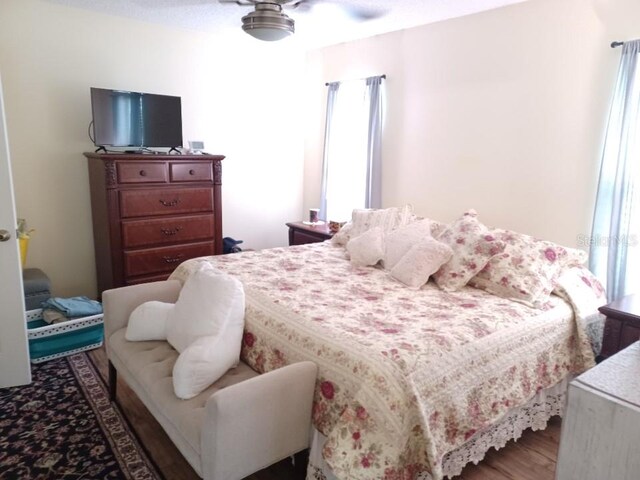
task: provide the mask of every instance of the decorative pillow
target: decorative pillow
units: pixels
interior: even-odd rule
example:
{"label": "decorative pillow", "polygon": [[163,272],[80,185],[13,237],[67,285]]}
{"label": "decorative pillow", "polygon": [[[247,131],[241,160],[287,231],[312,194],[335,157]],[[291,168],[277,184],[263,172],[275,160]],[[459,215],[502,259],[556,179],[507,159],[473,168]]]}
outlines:
{"label": "decorative pillow", "polygon": [[170,313],[174,308],[174,304],[155,301],[148,301],[136,307],[130,315],[125,337],[128,341],[140,341],[163,340],[167,340],[167,324]]}
{"label": "decorative pillow", "polygon": [[384,233],[381,227],[375,227],[367,231],[357,237],[351,239],[347,244],[346,248],[350,256],[351,262],[357,266],[368,266],[377,264],[385,256],[385,248]]}
{"label": "decorative pillow", "polygon": [[188,278],[168,319],[167,338],[169,342],[180,354],[173,369],[173,383],[176,396],[185,399],[192,398],[218,379],[231,367],[236,365],[239,360],[244,323],[245,297],[242,284],[236,279],[218,271],[205,264]]}
{"label": "decorative pillow", "polygon": [[578,317],[585,318],[590,315],[598,312],[598,308],[608,303],[607,300],[605,289],[597,278],[585,267],[579,266],[575,266],[564,269],[562,273],[557,279],[556,286],[553,292],[571,303]]}
{"label": "decorative pillow", "polygon": [[203,264],[200,270],[195,271],[186,281],[180,292],[178,300],[168,318],[167,340],[178,352],[182,352],[190,345],[202,337],[219,335],[228,323],[244,317],[244,291],[242,285],[237,279],[216,270],[207,264]]}
{"label": "decorative pillow", "polygon": [[452,248],[432,238],[425,238],[418,243],[412,246],[406,254],[398,261],[390,272],[391,276],[408,286],[414,288],[419,288],[427,282],[430,276],[438,270],[442,265],[450,260],[453,254]]}
{"label": "decorative pillow", "polygon": [[501,229],[494,229],[493,233],[497,239],[507,244],[505,252],[491,259],[487,265],[469,282],[472,286],[482,289],[499,296],[520,302],[531,307],[540,308],[547,302],[565,263],[571,261],[579,261],[579,255],[574,255],[573,259],[569,259],[567,249],[551,242],[536,239],[528,235]]}
{"label": "decorative pillow", "polygon": [[406,205],[402,207],[394,207],[383,209],[354,209],[352,213],[352,217],[351,221],[344,225],[340,231],[332,237],[332,243],[342,245],[346,245],[350,239],[354,238],[375,227],[381,227],[386,234],[396,228],[409,224],[413,218],[411,205]]}
{"label": "decorative pillow", "polygon": [[432,225],[432,221],[428,219],[421,219],[392,231],[386,235],[385,242],[385,254],[383,264],[385,269],[391,270],[411,248],[422,240],[431,238]]}
{"label": "decorative pillow", "polygon": [[440,288],[446,291],[455,291],[460,289],[484,267],[492,257],[503,252],[505,248],[505,243],[496,239],[487,227],[478,221],[476,210],[470,210],[450,225],[437,239],[451,248],[453,252],[451,259],[440,268],[434,275],[434,279]]}

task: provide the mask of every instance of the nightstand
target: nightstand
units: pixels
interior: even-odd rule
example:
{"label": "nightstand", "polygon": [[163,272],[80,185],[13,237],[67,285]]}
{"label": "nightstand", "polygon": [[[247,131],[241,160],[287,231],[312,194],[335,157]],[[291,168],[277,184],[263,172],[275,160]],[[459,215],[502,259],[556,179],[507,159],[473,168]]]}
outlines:
{"label": "nightstand", "polygon": [[640,294],[626,296],[598,309],[599,311],[607,317],[604,330],[602,350],[600,356],[601,359],[605,359],[630,345],[640,339]]}
{"label": "nightstand", "polygon": [[308,225],[302,222],[293,222],[285,224],[289,227],[289,244],[290,246],[322,242],[331,238],[334,234],[330,231],[327,223],[316,225]]}
{"label": "nightstand", "polygon": [[562,423],[561,437],[556,472],[556,480],[637,480],[640,469],[640,456],[637,451],[640,440],[640,358],[640,341],[630,346],[574,379],[569,386],[567,407]]}

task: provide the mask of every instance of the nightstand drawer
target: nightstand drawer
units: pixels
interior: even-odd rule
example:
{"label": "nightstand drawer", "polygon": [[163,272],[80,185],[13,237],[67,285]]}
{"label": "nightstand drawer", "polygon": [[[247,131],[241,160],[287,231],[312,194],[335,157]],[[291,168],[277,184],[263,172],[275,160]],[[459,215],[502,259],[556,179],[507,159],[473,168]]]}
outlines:
{"label": "nightstand drawer", "polygon": [[123,248],[139,247],[149,245],[156,245],[182,243],[205,239],[214,238],[214,218],[210,215],[200,215],[198,216],[172,217],[165,217],[149,220],[130,220],[122,222],[122,228]]}
{"label": "nightstand drawer", "polygon": [[126,276],[139,276],[172,271],[181,263],[189,259],[202,256],[214,255],[214,241],[200,243],[134,251],[124,251],[124,263]]}
{"label": "nightstand drawer", "polygon": [[167,188],[159,190],[142,189],[138,190],[124,190],[120,192],[120,213],[123,218],[163,215],[170,215],[213,211],[213,193],[211,188]]}
{"label": "nightstand drawer", "polygon": [[177,182],[204,181],[209,182],[213,180],[212,164],[207,162],[208,163],[170,163],[170,177],[172,182]]}
{"label": "nightstand drawer", "polygon": [[158,163],[136,162],[124,163],[117,163],[117,175],[119,183],[166,183],[168,180],[168,171],[166,163]]}

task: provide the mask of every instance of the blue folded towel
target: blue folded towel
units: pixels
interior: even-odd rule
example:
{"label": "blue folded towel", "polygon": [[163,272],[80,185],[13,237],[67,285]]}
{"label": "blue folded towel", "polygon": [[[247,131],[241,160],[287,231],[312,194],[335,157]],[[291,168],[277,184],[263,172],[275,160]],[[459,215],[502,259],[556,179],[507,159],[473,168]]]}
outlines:
{"label": "blue folded towel", "polygon": [[65,298],[53,297],[41,303],[42,309],[54,309],[58,311],[68,318],[90,316],[99,314],[103,312],[101,303],[84,296],[78,296],[80,297]]}

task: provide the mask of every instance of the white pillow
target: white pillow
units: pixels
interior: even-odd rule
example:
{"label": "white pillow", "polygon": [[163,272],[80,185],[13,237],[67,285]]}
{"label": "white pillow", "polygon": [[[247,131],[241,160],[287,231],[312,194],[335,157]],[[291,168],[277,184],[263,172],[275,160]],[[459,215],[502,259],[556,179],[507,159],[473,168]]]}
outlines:
{"label": "white pillow", "polygon": [[339,245],[346,245],[350,239],[350,233],[353,226],[352,222],[347,222],[338,232],[333,235],[331,239],[331,243]]}
{"label": "white pillow", "polygon": [[352,213],[352,227],[350,233],[350,238],[356,237],[373,228],[378,227],[382,228],[383,232],[388,233],[397,228],[407,225],[412,221],[413,215],[413,211],[412,206],[408,204],[402,207],[394,207],[383,209],[354,209]]}
{"label": "white pillow", "polygon": [[375,227],[356,237],[351,239],[347,244],[346,248],[350,256],[351,262],[357,266],[368,266],[377,264],[383,258],[385,253],[384,240],[384,233],[381,227]]}
{"label": "white pillow", "polygon": [[439,242],[432,238],[427,238],[416,244],[401,258],[390,272],[391,276],[408,286],[416,289],[427,283],[429,276],[439,270],[442,265],[449,261],[453,254],[453,250],[447,245]]}
{"label": "white pillow", "polygon": [[155,301],[150,301],[142,304],[134,309],[129,318],[125,338],[130,341],[167,340],[167,328],[168,318],[171,312],[174,308],[174,304]]}
{"label": "white pillow", "polygon": [[390,232],[385,239],[385,255],[383,265],[386,270],[391,270],[410,249],[414,245],[424,239],[431,238],[432,221],[428,219],[421,219]]}
{"label": "white pillow", "polygon": [[173,368],[173,384],[175,393],[179,398],[188,399],[196,396],[221,377],[230,368],[238,364],[244,325],[245,298],[243,286],[237,279],[213,269],[208,266],[195,272],[188,278],[183,287],[174,309],[169,317],[168,332],[168,341],[180,354]]}
{"label": "white pillow", "polygon": [[205,263],[200,270],[196,271],[186,280],[174,308],[169,317],[169,322],[167,330],[167,340],[178,352],[182,352],[190,345],[202,337],[219,335],[231,317],[237,317],[244,318],[244,291],[241,283],[236,279],[220,272]]}

